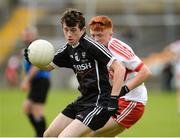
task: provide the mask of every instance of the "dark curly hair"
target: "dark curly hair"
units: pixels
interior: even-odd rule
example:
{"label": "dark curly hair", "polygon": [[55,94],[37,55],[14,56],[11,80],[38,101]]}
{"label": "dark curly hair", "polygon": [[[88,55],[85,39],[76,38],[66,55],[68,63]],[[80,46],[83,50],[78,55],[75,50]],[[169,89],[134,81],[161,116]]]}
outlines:
{"label": "dark curly hair", "polygon": [[81,12],[76,9],[67,9],[63,14],[63,15],[61,19],[61,24],[63,25],[64,22],[68,27],[73,27],[77,25],[78,24],[79,24],[79,28],[82,29],[85,27],[85,19],[82,12]]}

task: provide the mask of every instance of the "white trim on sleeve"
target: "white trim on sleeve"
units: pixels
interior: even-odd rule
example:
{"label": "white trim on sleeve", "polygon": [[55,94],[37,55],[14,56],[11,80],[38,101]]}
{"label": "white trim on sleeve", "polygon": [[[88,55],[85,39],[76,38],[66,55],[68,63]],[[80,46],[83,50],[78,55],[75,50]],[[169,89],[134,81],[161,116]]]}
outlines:
{"label": "white trim on sleeve", "polygon": [[113,56],[108,63],[107,66],[108,70],[112,64],[114,60],[116,60],[115,56],[114,58]]}

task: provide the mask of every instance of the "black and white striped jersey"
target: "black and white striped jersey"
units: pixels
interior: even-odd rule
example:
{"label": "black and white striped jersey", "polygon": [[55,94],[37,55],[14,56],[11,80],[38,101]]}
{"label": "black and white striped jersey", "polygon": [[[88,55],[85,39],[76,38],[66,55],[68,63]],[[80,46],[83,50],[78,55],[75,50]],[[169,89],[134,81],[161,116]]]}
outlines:
{"label": "black and white striped jersey", "polygon": [[81,104],[98,105],[106,106],[107,100],[109,100],[109,98],[111,91],[111,86],[109,82],[108,69],[108,68],[112,63],[115,58],[114,58],[110,52],[105,46],[98,43],[86,35],[84,34],[80,39],[79,44],[75,47],[73,47],[67,44],[62,48],[57,53],[54,58],[53,62],[56,66],[61,67],[72,68],[76,74],[77,75],[77,79],[79,83],[79,89],[82,95],[78,101],[83,103]]}

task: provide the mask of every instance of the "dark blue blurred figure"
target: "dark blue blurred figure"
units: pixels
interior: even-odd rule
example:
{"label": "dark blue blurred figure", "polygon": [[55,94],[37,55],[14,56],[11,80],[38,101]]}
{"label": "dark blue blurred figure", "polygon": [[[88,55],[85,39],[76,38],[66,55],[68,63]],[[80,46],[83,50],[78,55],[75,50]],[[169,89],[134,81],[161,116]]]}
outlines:
{"label": "dark blue blurred figure", "polygon": [[[44,132],[46,128],[46,123],[44,115],[44,107],[47,97],[48,91],[50,87],[50,74],[51,73],[40,70],[36,67],[31,64],[31,63],[24,59],[24,63],[25,75],[21,85],[22,90],[27,92],[27,97],[24,102],[23,107],[23,109],[25,113],[28,117],[30,122],[34,128],[36,133],[37,138],[38,137],[42,137]],[[26,28],[23,33],[23,41],[25,42],[26,48],[30,45],[30,43],[37,39],[37,35],[38,35],[36,28],[32,27],[28,27],[30,28]]]}
{"label": "dark blue blurred figure", "polygon": [[174,73],[173,66],[170,62],[166,64],[165,65],[162,71],[162,86],[163,90],[168,91],[169,91],[169,92],[173,90],[173,86],[172,83],[174,74],[173,71]]}

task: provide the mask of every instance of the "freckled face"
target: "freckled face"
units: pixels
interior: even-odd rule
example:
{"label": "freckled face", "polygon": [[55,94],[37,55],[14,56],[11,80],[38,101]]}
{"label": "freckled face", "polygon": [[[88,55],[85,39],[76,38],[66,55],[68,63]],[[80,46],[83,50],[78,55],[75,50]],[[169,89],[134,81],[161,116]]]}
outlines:
{"label": "freckled face", "polygon": [[108,30],[98,31],[90,30],[90,35],[91,35],[93,39],[102,44],[106,46],[107,46],[112,36],[112,32]]}

